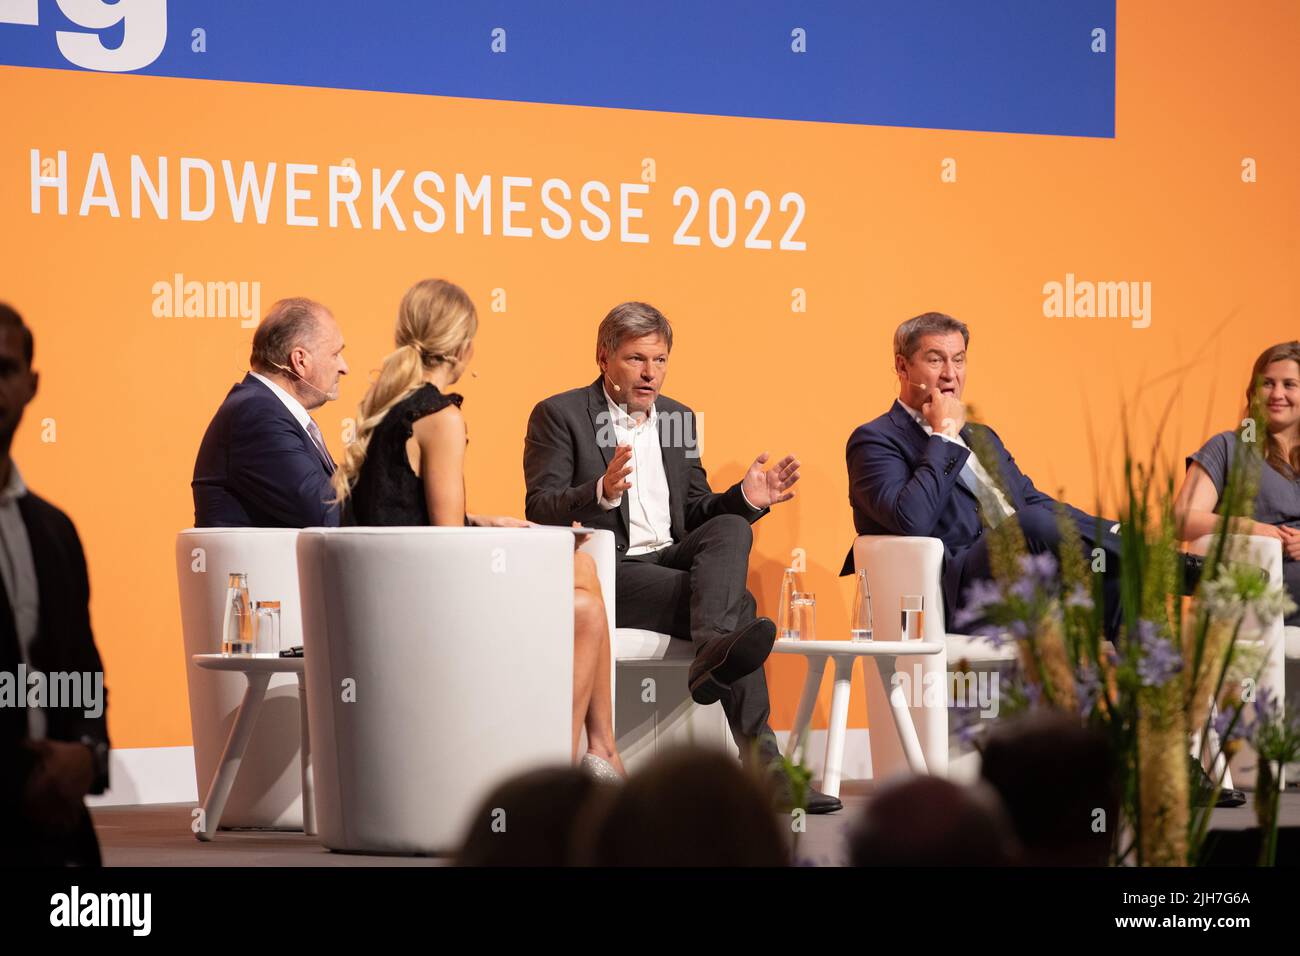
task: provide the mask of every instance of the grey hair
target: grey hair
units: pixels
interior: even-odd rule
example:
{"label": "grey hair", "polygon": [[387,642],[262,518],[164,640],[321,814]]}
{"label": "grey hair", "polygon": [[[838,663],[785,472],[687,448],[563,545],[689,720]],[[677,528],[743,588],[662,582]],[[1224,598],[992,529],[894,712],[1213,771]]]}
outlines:
{"label": "grey hair", "polygon": [[919,347],[921,338],[928,334],[942,334],[958,332],[962,335],[965,346],[969,346],[970,334],[966,324],[948,315],[937,312],[927,312],[909,319],[898,326],[894,336],[894,353],[909,360]]}
{"label": "grey hair", "polygon": [[598,363],[603,352],[607,356],[611,356],[625,339],[657,334],[664,339],[667,349],[671,352],[673,339],[672,328],[667,318],[658,309],[646,303],[633,301],[622,303],[612,308],[599,325],[597,336],[596,357]]}
{"label": "grey hair", "polygon": [[324,305],[306,298],[295,297],[280,300],[274,303],[255,331],[250,356],[250,367],[255,371],[269,371],[279,366],[287,366],[293,348],[314,343],[318,334],[318,317],[330,313]]}

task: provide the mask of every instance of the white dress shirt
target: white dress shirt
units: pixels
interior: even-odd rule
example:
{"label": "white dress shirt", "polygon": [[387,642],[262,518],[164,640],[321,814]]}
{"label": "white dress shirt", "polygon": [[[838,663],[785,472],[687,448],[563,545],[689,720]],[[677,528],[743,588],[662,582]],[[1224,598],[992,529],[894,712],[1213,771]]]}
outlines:
{"label": "white dress shirt", "polygon": [[[967,458],[959,475],[964,485],[975,494],[989,518],[992,525],[996,526],[1015,513],[1015,509],[1000,490],[976,455],[972,452]],[[898,404],[920,425],[927,435],[938,434],[940,438],[971,450],[960,435],[953,437],[940,432],[936,433],[920,412],[898,400]]]}
{"label": "white dress shirt", "polygon": [[281,401],[310,437],[309,424],[312,420],[307,410],[294,396],[268,377],[254,371],[249,371],[252,376],[267,386]]}
{"label": "white dress shirt", "polygon": [[[603,389],[608,404],[617,444],[631,446],[631,498],[629,502],[629,556],[654,552],[672,544],[670,498],[657,424],[657,411],[653,405],[639,424]],[[604,496],[603,479],[596,482],[596,499],[602,509],[612,510],[621,506],[622,494],[610,500]],[[762,511],[750,502],[742,487],[740,496],[753,511]]]}
{"label": "white dress shirt", "polygon": [[[657,425],[657,411],[653,405],[639,424],[605,392],[617,444],[630,446],[632,450],[628,513],[629,527],[629,556],[654,552],[672,544],[670,496]],[[596,492],[598,502],[603,509],[610,510],[620,507],[623,495],[610,499],[604,497],[603,480],[597,482]]]}
{"label": "white dress shirt", "polygon": [[[21,660],[31,669],[31,647],[37,636],[39,625],[39,589],[30,541],[18,507],[18,500],[27,494],[27,488],[15,464],[11,461],[8,481],[0,492],[0,572],[14,618]],[[24,708],[28,718],[29,736],[36,739],[44,738],[46,725],[45,714],[37,708]],[[27,687],[18,687],[18,692],[25,695]]]}

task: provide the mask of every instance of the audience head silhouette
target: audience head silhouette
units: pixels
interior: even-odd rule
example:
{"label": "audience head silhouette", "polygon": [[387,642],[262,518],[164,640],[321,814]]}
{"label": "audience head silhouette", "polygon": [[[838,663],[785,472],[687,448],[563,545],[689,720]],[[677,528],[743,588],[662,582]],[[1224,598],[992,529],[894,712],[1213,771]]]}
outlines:
{"label": "audience head silhouette", "polygon": [[360,403],[355,439],[348,446],[344,461],[335,473],[334,482],[339,502],[346,500],[360,474],[372,433],[392,408],[426,382],[445,387],[456,383],[473,357],[473,341],[478,325],[476,309],[466,292],[454,283],[441,279],[426,279],[417,283],[406,292],[399,307],[395,331],[395,350],[385,357],[377,376]]}
{"label": "audience head silhouette", "polygon": [[456,861],[460,866],[562,866],[572,863],[575,824],[590,808],[593,795],[603,786],[577,767],[539,769],[513,777],[495,788],[477,809],[468,828]]}
{"label": "audience head silhouette", "polygon": [[1033,714],[1011,719],[993,730],[983,752],[981,776],[1000,794],[1030,865],[1103,865],[1107,864],[1118,813],[1117,770],[1115,758],[1106,737],[1099,731],[1081,726],[1076,718],[1057,713]]}
{"label": "audience head silhouette", "polygon": [[789,862],[786,843],[769,803],[756,781],[729,755],[690,748],[679,748],[658,759],[622,787],[592,833],[588,862],[598,866],[704,867],[783,866]]}
{"label": "audience head silhouette", "polygon": [[871,799],[850,837],[850,859],[853,866],[1003,866],[1017,863],[1018,852],[1011,827],[995,793],[985,786],[963,787],[938,777],[914,776],[884,783]]}

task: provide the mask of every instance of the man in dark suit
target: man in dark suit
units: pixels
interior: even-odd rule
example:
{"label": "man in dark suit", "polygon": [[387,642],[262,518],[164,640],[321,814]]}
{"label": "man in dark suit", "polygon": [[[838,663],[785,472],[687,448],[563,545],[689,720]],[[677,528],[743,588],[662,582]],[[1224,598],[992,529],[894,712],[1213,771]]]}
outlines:
{"label": "man in dark suit", "polygon": [[[527,518],[542,524],[568,525],[573,522],[614,531],[617,551],[616,608],[617,626],[648,629],[694,641],[695,658],[688,674],[691,696],[702,705],[721,700],[742,755],[771,766],[780,756],[769,722],[769,700],[762,665],[773,645],[776,630],[770,619],[756,616],[756,602],[745,586],[753,524],[774,505],[792,499],[800,465],[791,455],[765,471],[766,452],[753,462],[743,479],[724,492],[713,492],[700,461],[696,417],[691,409],[660,394],[672,345],[672,328],[657,308],[631,301],[615,307],[599,325],[596,358],[602,374],[593,384],[548,398],[535,407],[529,421],[524,454]],[[818,813],[840,808],[839,800],[812,791],[807,810]]]}
{"label": "man in dark suit", "polygon": [[339,378],[348,372],[341,329],[327,308],[306,298],[288,298],[275,303],[254,334],[249,374],[231,389],[204,434],[196,460],[192,483],[195,506],[195,527],[275,527],[296,528],[339,525],[339,516],[331,481],[336,466],[309,412],[338,397]]}
{"label": "man in dark suit", "polygon": [[[1060,538],[1055,499],[1036,489],[991,428],[967,423],[962,397],[966,378],[969,331],[966,325],[942,313],[925,313],[899,325],[894,338],[895,368],[900,387],[899,397],[888,412],[854,430],[846,449],[851,504],[857,534],[933,536],[942,540],[945,550],[943,589],[948,621],[961,606],[971,582],[992,578],[985,524],[994,526],[1014,515],[1022,528],[1029,552],[1059,554]],[[1105,552],[1106,630],[1113,636],[1119,624],[1118,578],[1119,540],[1107,519],[1099,536],[1097,519],[1069,505],[1064,506],[1078,527],[1091,563],[1094,546]],[[999,487],[969,447],[976,428],[984,434],[999,464],[1003,486]],[[842,574],[853,574],[854,560],[850,550]]]}
{"label": "man in dark suit", "polygon": [[[108,785],[108,742],[103,670],[90,625],[88,577],[84,555],[75,527],[64,513],[27,489],[9,452],[25,407],[37,393],[38,375],[32,368],[33,338],[21,318],[10,306],[0,304],[0,862],[52,865],[100,865],[98,842],[83,797],[104,792]],[[37,671],[44,676],[44,693],[37,689],[43,682],[31,679]]]}

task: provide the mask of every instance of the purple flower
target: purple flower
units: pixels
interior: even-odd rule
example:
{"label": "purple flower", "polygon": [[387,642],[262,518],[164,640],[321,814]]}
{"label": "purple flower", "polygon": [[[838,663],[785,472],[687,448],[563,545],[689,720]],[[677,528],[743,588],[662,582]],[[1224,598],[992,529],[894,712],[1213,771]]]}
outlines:
{"label": "purple flower", "polygon": [[1054,594],[1057,588],[1057,562],[1050,553],[1045,552],[1040,554],[1020,555],[1018,561],[1022,576],[1008,588],[1010,594],[1027,603],[1033,602],[1040,592]]}
{"label": "purple flower", "polygon": [[1182,670],[1183,663],[1181,655],[1170,640],[1160,637],[1154,624],[1147,620],[1143,619],[1138,622],[1137,644],[1140,651],[1140,658],[1137,664],[1137,672],[1142,685],[1148,687],[1159,687],[1164,685]]}
{"label": "purple flower", "polygon": [[1036,554],[1023,555],[1018,558],[1022,574],[1034,579],[1045,588],[1051,588],[1057,581],[1058,564],[1054,556],[1049,551]]}
{"label": "purple flower", "polygon": [[1266,686],[1258,686],[1254,703],[1257,723],[1262,724],[1272,723],[1281,716],[1279,707],[1273,696],[1272,690]]}
{"label": "purple flower", "polygon": [[1087,718],[1091,713],[1101,692],[1101,682],[1097,669],[1090,663],[1085,662],[1076,670],[1076,676],[1079,693],[1079,703],[1081,716]]}
{"label": "purple flower", "polygon": [[968,748],[972,746],[980,733],[981,726],[978,720],[971,720],[961,724],[957,729],[957,735],[960,745],[964,748]]}
{"label": "purple flower", "polygon": [[1042,697],[1043,691],[1040,685],[1032,683],[1026,683],[1023,688],[1027,702],[1030,708],[1037,707]]}
{"label": "purple flower", "polygon": [[1212,724],[1215,733],[1218,737],[1220,750],[1231,741],[1244,739],[1250,736],[1251,729],[1247,720],[1244,715],[1238,719],[1229,732],[1229,726],[1240,710],[1235,706],[1231,706],[1218,711],[1215,715]]}
{"label": "purple flower", "polygon": [[1077,607],[1091,610],[1094,605],[1093,599],[1090,593],[1080,584],[1076,584],[1065,600],[1066,607]]}
{"label": "purple flower", "polygon": [[1009,593],[1026,603],[1032,602],[1039,588],[1039,584],[1035,579],[1027,575],[1021,577],[1009,587]]}
{"label": "purple flower", "polygon": [[963,605],[954,615],[954,626],[963,628],[983,619],[988,608],[1001,603],[1003,599],[1000,587],[993,580],[977,579],[966,589]]}
{"label": "purple flower", "polygon": [[971,636],[979,639],[985,642],[995,649],[999,649],[1010,643],[1011,639],[1000,625],[988,623],[977,627],[971,632]]}

